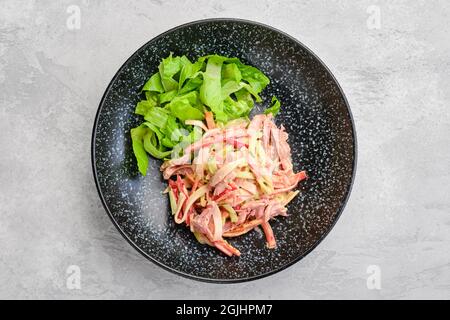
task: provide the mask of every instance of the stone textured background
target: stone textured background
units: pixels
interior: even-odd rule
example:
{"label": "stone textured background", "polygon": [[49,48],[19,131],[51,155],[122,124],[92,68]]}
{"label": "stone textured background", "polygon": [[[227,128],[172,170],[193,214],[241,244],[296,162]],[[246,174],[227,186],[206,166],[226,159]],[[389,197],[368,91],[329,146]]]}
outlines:
{"label": "stone textured background", "polygon": [[[282,299],[353,298],[381,299],[392,298],[450,298],[450,77],[450,5],[448,1],[311,1],[82,1],[0,1],[0,298],[278,298]],[[287,32],[307,45],[330,67],[346,93],[355,119],[359,146],[357,177],[350,200],[341,218],[331,233],[314,251],[298,264],[276,275],[249,283],[226,285],[207,284],[185,279],[162,270],[143,258],[117,232],[101,206],[92,177],[90,159],[90,138],[95,113],[104,90],[119,67],[136,49],[156,35],[182,23],[210,17],[239,17],[263,22]],[[77,264],[81,270],[81,290],[70,290],[66,287],[67,267]],[[369,265],[378,265],[381,271],[381,290],[369,290],[366,283]],[[69,5],[78,5],[81,11],[81,29],[71,31],[66,25]],[[371,4],[381,9],[381,29],[371,29],[366,26]]]}

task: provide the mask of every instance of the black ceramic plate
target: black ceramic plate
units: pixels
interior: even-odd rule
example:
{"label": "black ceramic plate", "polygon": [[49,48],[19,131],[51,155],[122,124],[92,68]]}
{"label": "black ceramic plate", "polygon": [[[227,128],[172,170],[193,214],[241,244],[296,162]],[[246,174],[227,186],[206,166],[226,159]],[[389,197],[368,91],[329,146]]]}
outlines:
{"label": "black ceramic plate", "polygon": [[[263,277],[281,270],[298,261],[313,249],[326,235],[336,222],[349,196],[355,170],[356,150],[355,132],[349,107],[340,86],[327,68],[310,50],[293,38],[271,27],[254,22],[232,19],[216,19],[193,22],[177,27],[151,40],[133,54],[118,71],[107,88],[99,107],[94,126],[92,141],[92,158],[94,175],[100,197],[107,212],[123,236],[146,257],[164,268],[182,275],[200,280],[218,282],[237,282]],[[261,69],[272,81],[262,95],[265,102],[274,94],[282,101],[282,109],[276,119],[277,125],[283,124],[289,134],[294,166],[297,171],[306,169],[310,178],[301,185],[302,192],[288,207],[289,217],[277,219],[272,224],[277,241],[277,249],[271,251],[265,247],[264,237],[260,232],[254,231],[229,241],[243,253],[240,257],[228,258],[215,249],[198,243],[187,228],[175,224],[168,210],[168,199],[162,192],[166,186],[159,171],[160,162],[152,158],[147,177],[140,176],[132,152],[129,131],[143,121],[132,112],[140,98],[139,91],[145,82],[157,69],[159,61],[171,52],[177,55],[186,55],[192,59],[201,56],[214,53],[240,58],[246,63]]]}

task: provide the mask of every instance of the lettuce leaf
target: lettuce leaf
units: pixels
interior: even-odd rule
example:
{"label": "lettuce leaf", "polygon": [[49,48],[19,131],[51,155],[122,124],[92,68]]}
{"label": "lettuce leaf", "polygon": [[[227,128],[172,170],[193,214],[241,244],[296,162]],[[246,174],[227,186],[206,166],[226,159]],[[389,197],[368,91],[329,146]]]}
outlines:
{"label": "lettuce leaf", "polygon": [[203,82],[200,88],[200,98],[203,103],[211,109],[215,116],[218,121],[226,122],[227,118],[226,114],[223,111],[223,104],[221,86],[221,71],[224,58],[220,56],[213,55],[209,57],[207,63],[205,72],[203,74]]}
{"label": "lettuce leaf", "polygon": [[173,77],[181,70],[182,66],[182,62],[181,57],[173,57],[172,53],[170,53],[169,58],[163,59],[158,67],[162,85],[165,92],[179,89],[178,88],[178,82]]}
{"label": "lettuce leaf", "polygon": [[180,91],[184,84],[187,79],[192,79],[197,77],[200,73],[204,66],[204,58],[200,58],[197,62],[193,63],[192,64],[189,60],[185,61],[185,62],[181,70],[179,78],[178,90]]}
{"label": "lettuce leaf", "polygon": [[171,154],[171,151],[166,151],[164,152],[159,150],[157,146],[157,140],[155,139],[151,139],[155,137],[155,133],[151,130],[147,130],[147,131],[143,138],[143,146],[146,152],[147,152],[154,157],[159,159],[163,159]]}
{"label": "lettuce leaf", "polygon": [[194,108],[187,98],[176,98],[169,104],[170,110],[172,115],[179,119],[184,123],[187,120],[204,120],[204,113],[196,108]]}
{"label": "lettuce leaf", "polygon": [[227,114],[230,120],[246,116],[250,113],[251,109],[251,108],[245,101],[241,100],[236,101],[230,97],[228,97],[224,102],[224,107]]}
{"label": "lettuce leaf", "polygon": [[275,116],[279,113],[281,105],[281,104],[277,97],[273,96],[271,100],[271,106],[264,111],[264,114],[267,114],[272,113],[274,117]]}
{"label": "lettuce leaf", "polygon": [[144,136],[147,132],[146,127],[143,125],[138,126],[138,127],[131,129],[132,146],[135,157],[137,161],[138,169],[141,174],[145,176],[147,171],[148,165],[148,156],[144,148],[143,141]]}
{"label": "lettuce leaf", "polygon": [[165,92],[160,94],[159,97],[159,103],[162,104],[169,102],[174,98],[177,96],[177,90],[170,90],[172,91]]}
{"label": "lettuce leaf", "polygon": [[149,111],[145,114],[144,119],[148,122],[154,125],[159,128],[165,128],[169,117],[168,111],[162,108],[158,107],[154,107],[149,109]]}
{"label": "lettuce leaf", "polygon": [[203,81],[203,73],[201,72],[199,72],[196,74],[186,82],[186,84],[179,90],[179,94],[183,94],[196,90],[202,85]]}
{"label": "lettuce leaf", "polygon": [[182,130],[183,128],[181,125],[173,115],[170,115],[167,120],[166,125],[162,130],[168,140],[167,145],[169,141],[172,146],[179,142],[182,136],[181,128]]}
{"label": "lettuce leaf", "polygon": [[145,84],[142,90],[143,91],[151,91],[160,93],[164,92],[164,89],[161,82],[161,77],[159,73],[155,73]]}
{"label": "lettuce leaf", "polygon": [[155,102],[152,100],[143,100],[137,103],[135,110],[135,114],[141,115],[144,116],[148,113],[149,113],[151,109],[157,106],[156,102]]}
{"label": "lettuce leaf", "polygon": [[221,90],[222,97],[222,100],[226,100],[230,95],[238,91],[243,88],[244,83],[238,83],[237,81],[233,80],[229,80],[224,82],[223,82]]}
{"label": "lettuce leaf", "polygon": [[237,64],[233,63],[229,63],[231,64],[225,64],[222,69],[222,81],[227,80],[232,80],[238,83],[242,80],[242,75]]}
{"label": "lettuce leaf", "polygon": [[254,92],[254,93],[259,94],[270,82],[270,81],[267,76],[266,76],[258,69],[254,67],[246,65],[240,65],[239,68],[240,71],[242,76],[242,79],[246,81],[250,86]]}
{"label": "lettuce leaf", "polygon": [[[163,133],[160,130],[160,129],[151,123],[149,122],[145,122],[142,124],[148,127],[148,128],[154,132],[157,137],[160,142],[164,137]],[[162,150],[162,148],[159,149]]]}

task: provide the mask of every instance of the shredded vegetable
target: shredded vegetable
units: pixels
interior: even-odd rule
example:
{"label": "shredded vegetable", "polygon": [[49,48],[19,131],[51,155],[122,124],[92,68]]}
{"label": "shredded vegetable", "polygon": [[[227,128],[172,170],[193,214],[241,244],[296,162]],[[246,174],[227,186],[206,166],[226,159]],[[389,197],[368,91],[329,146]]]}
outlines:
{"label": "shredded vegetable", "polygon": [[[168,188],[168,192],[174,192],[175,198],[184,199],[178,202],[175,219],[176,223],[184,223],[189,226],[201,243],[205,243],[215,247],[228,256],[239,256],[240,252],[224,239],[241,235],[260,226],[265,234],[268,248],[276,248],[276,240],[269,221],[278,216],[287,216],[286,206],[299,192],[293,190],[299,182],[307,178],[305,170],[294,174],[291,158],[290,148],[287,142],[288,135],[283,128],[277,128],[272,119],[272,113],[267,115],[257,115],[243,126],[241,122],[219,129],[207,129],[200,140],[186,147],[184,155],[180,158],[166,161],[161,167],[164,176],[174,188]],[[187,191],[188,197],[182,197]]]}

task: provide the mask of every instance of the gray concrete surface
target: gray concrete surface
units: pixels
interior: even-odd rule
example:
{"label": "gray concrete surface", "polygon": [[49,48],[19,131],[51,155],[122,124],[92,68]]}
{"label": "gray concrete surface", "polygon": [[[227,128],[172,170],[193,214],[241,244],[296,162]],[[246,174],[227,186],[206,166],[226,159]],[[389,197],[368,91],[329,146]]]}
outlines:
{"label": "gray concrete surface", "polygon": [[[450,4],[446,1],[225,1],[33,1],[0,0],[0,298],[145,298],[278,298],[289,299],[354,298],[375,299],[450,298],[450,45]],[[227,285],[206,284],[185,279],[162,270],[140,256],[118,233],[103,210],[93,182],[90,161],[90,141],[92,125],[99,101],[109,81],[126,58],[145,42],[167,29],[186,22],[209,17],[240,17],[270,24],[298,38],[320,56],[338,78],[352,107],[358,135],[359,157],[356,182],[346,210],[331,234],[304,260],[285,271],[264,279],[243,284]],[[81,273],[80,290],[73,287],[70,265],[79,266]],[[79,30],[71,18],[73,5],[79,6],[81,21]]]}

